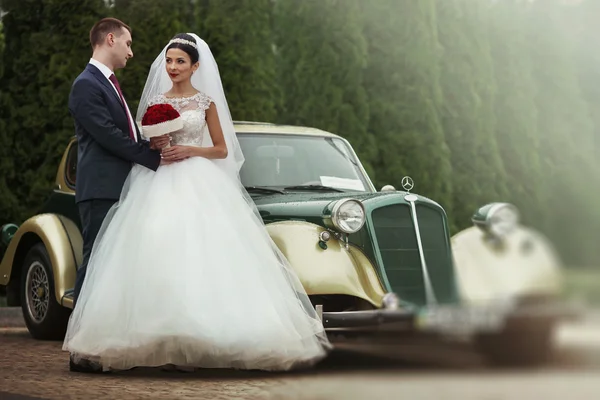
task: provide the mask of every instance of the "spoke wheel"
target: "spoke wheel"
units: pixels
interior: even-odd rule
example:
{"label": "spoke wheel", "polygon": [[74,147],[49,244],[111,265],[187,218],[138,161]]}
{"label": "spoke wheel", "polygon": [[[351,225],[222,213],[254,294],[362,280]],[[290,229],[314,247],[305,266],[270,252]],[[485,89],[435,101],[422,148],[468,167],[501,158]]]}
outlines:
{"label": "spoke wheel", "polygon": [[49,304],[50,295],[49,284],[49,278],[42,264],[38,261],[34,261],[32,265],[29,266],[26,278],[27,308],[29,315],[34,322],[41,323],[47,315]]}
{"label": "spoke wheel", "polygon": [[43,243],[38,243],[29,249],[22,265],[21,284],[21,305],[25,322],[30,333],[34,338],[42,340],[63,340],[71,310],[61,306],[55,296],[55,288],[53,270],[48,252]]}

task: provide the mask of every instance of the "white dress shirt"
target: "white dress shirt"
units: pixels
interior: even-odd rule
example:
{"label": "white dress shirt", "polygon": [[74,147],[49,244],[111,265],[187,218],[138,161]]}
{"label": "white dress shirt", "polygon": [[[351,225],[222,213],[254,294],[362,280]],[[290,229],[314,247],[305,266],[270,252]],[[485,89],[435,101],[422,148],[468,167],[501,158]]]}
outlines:
{"label": "white dress shirt", "polygon": [[[117,94],[118,97],[120,98],[118,90],[116,88],[109,78],[113,73],[110,68],[105,65],[97,60],[91,58],[89,62],[91,64],[98,68],[106,78]],[[131,124],[132,129],[134,129],[134,139],[137,143],[137,135],[135,131],[135,126],[136,126],[129,109],[126,101],[124,102],[125,110]],[[125,100],[124,97],[123,95],[123,99]]]}

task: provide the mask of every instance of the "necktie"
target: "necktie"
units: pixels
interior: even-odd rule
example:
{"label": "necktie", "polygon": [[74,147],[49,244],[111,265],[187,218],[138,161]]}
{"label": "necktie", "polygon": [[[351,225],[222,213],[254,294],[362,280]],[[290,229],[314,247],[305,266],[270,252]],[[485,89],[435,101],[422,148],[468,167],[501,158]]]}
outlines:
{"label": "necktie", "polygon": [[109,79],[113,84],[117,90],[118,93],[125,109],[129,128],[130,137],[134,140],[135,140],[135,134],[128,112],[127,106],[124,99],[120,86],[116,77],[114,74],[111,74],[109,78]]}

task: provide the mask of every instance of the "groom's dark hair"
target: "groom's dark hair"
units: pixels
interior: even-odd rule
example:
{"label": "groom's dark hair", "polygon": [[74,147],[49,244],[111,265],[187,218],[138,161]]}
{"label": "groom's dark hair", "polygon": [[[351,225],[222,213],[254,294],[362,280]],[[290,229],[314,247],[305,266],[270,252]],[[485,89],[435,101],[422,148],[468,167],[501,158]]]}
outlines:
{"label": "groom's dark hair", "polygon": [[128,25],[121,21],[115,18],[104,18],[95,24],[90,31],[90,43],[93,49],[102,43],[108,33],[113,33],[117,36],[121,36],[121,28],[125,28],[127,30],[131,33],[131,29]]}

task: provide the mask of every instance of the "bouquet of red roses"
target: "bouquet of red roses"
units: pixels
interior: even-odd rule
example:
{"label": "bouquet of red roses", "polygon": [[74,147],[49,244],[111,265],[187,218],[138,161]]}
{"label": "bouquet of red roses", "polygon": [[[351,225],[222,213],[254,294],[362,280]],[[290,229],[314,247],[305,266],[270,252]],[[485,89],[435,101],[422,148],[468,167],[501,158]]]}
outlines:
{"label": "bouquet of red roses", "polygon": [[170,104],[165,104],[161,103],[150,106],[146,111],[142,119],[142,132],[145,137],[150,138],[167,134],[174,132],[183,128],[183,121],[178,111],[173,108]]}

